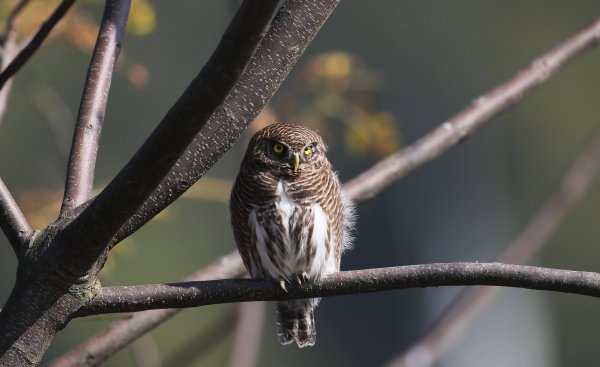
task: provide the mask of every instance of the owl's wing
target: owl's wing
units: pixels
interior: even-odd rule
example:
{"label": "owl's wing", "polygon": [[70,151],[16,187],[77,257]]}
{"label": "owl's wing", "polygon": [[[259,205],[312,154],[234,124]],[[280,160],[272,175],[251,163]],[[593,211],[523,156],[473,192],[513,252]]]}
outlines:
{"label": "owl's wing", "polygon": [[245,266],[249,271],[251,268],[251,259],[250,255],[251,243],[251,230],[248,223],[249,214],[251,208],[250,204],[244,201],[242,195],[242,188],[241,190],[239,176],[233,187],[230,202],[230,214],[234,237],[236,243]]}

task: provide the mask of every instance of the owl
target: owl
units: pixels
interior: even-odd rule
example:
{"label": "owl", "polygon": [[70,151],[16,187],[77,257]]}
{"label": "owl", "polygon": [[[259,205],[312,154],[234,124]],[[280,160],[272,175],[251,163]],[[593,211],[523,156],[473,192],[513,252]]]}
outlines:
{"label": "owl", "polygon": [[[286,284],[313,282],[328,274],[339,271],[341,254],[351,243],[350,233],[354,218],[354,207],[344,194],[337,176],[325,155],[327,148],[320,136],[309,128],[297,124],[277,123],[258,131],[250,141],[232,192],[230,202],[231,219],[235,240],[244,263],[252,277],[268,279],[275,282],[286,291]],[[316,339],[314,311],[320,299],[313,298],[277,302],[277,320],[279,341],[284,345],[295,342],[299,347],[314,346]]]}

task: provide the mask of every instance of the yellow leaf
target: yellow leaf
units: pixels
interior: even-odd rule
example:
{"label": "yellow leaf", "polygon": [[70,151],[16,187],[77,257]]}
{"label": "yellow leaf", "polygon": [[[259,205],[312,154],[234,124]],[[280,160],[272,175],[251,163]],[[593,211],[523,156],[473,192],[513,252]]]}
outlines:
{"label": "yellow leaf", "polygon": [[133,0],[127,27],[127,31],[139,36],[149,34],[154,30],[156,23],[156,15],[153,6],[146,0]]}

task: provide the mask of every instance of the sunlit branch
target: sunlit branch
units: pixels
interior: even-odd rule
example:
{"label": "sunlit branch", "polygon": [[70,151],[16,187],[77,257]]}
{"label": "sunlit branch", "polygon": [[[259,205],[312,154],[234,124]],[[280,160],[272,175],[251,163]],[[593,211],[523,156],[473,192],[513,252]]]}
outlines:
{"label": "sunlit branch", "polygon": [[483,125],[499,114],[521,101],[525,96],[545,82],[566,64],[582,53],[598,43],[600,31],[600,17],[591,24],[536,59],[526,68],[519,72],[512,78],[491,91],[475,99],[471,105],[410,146],[386,158],[347,184],[346,191],[355,198],[370,198],[400,178],[417,168],[427,163],[468,137]]}
{"label": "sunlit branch", "polygon": [[93,54],[88,71],[80,106],[71,148],[61,213],[81,204],[90,199],[93,185],[94,173],[99,141],[107,103],[113,72],[118,58],[132,0],[108,0],[105,5],[104,12]]}

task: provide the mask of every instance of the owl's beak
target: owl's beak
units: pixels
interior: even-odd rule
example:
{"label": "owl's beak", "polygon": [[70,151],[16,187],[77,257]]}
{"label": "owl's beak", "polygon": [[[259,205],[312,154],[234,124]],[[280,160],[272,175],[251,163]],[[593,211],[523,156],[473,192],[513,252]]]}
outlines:
{"label": "owl's beak", "polygon": [[293,157],[294,157],[293,163],[294,169],[294,173],[297,172],[299,165],[300,162],[299,155],[298,153],[294,153]]}

